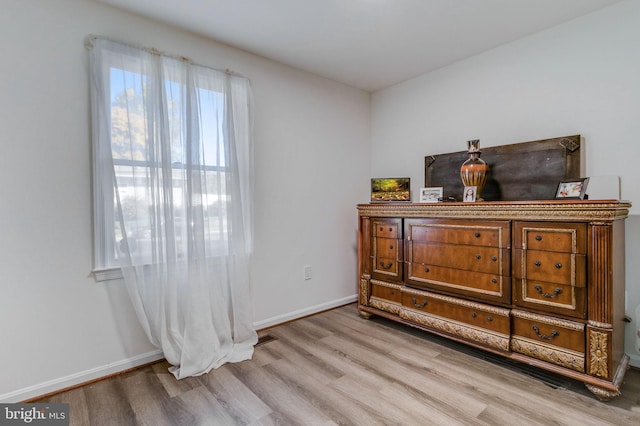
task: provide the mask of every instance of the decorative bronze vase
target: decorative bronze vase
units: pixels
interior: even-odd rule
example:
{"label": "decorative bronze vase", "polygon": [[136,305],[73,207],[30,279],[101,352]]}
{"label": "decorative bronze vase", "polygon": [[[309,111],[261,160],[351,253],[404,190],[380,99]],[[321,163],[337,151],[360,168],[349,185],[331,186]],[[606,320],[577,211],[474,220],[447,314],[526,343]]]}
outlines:
{"label": "decorative bronze vase", "polygon": [[476,201],[482,201],[481,193],[486,181],[489,167],[484,160],[480,159],[481,152],[479,149],[479,140],[471,140],[467,142],[469,158],[461,165],[460,174],[462,181],[465,186],[476,186]]}

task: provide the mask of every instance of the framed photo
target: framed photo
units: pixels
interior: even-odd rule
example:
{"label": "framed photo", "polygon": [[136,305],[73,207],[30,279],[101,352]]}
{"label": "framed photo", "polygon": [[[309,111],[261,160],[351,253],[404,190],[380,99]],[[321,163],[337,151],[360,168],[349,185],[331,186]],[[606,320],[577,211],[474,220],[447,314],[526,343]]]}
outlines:
{"label": "framed photo", "polygon": [[464,189],[463,198],[463,202],[475,202],[476,200],[477,191],[477,187],[475,186],[465,186]]}
{"label": "framed photo", "polygon": [[433,203],[441,201],[443,196],[443,187],[427,187],[425,188],[421,188],[420,193],[420,203]]}
{"label": "framed photo", "polygon": [[564,180],[560,182],[557,189],[555,199],[585,199],[586,190],[589,179],[588,177],[584,178],[581,178]]}
{"label": "framed photo", "polygon": [[411,202],[410,193],[410,178],[373,178],[371,181],[371,202]]}

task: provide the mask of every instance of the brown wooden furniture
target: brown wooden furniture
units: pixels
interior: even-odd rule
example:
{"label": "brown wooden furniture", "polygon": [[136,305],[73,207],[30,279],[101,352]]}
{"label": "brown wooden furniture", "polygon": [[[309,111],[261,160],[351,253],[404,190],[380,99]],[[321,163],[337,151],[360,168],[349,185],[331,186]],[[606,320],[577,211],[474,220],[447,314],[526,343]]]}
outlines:
{"label": "brown wooden furniture", "polygon": [[611,200],[538,201],[416,204],[358,204],[359,224],[359,312],[364,317],[375,314],[582,381],[599,398],[604,400],[617,396],[629,359],[624,350],[625,245],[624,222],[631,203]]}

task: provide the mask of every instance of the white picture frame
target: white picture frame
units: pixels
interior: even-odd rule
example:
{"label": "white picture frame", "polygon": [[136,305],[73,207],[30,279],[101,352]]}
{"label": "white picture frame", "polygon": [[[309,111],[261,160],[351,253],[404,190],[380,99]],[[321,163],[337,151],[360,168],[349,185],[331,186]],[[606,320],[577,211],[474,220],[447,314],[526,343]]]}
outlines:
{"label": "white picture frame", "polygon": [[474,202],[476,201],[477,191],[477,186],[466,186],[464,187],[463,198],[463,202]]}
{"label": "white picture frame", "polygon": [[421,203],[436,203],[442,200],[443,194],[443,187],[425,187],[420,189],[420,196],[419,198]]}

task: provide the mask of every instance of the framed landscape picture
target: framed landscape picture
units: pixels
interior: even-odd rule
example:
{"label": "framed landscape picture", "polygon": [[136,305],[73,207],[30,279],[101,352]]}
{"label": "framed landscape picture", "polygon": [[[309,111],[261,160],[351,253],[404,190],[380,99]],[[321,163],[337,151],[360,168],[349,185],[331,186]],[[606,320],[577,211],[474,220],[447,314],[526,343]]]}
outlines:
{"label": "framed landscape picture", "polygon": [[371,178],[371,202],[411,202],[410,191],[410,178]]}

